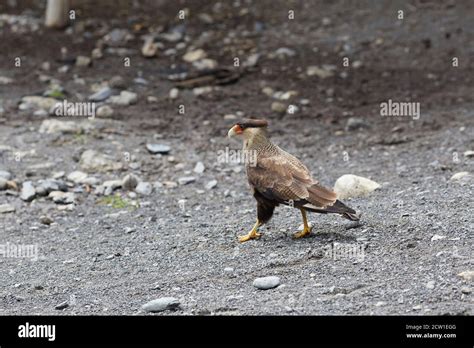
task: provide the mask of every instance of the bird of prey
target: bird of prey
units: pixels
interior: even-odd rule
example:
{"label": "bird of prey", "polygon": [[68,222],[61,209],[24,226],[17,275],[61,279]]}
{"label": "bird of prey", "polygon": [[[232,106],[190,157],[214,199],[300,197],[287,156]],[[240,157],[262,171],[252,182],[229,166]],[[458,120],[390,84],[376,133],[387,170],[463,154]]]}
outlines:
{"label": "bird of prey", "polygon": [[306,212],[327,213],[334,213],[353,221],[358,221],[359,217],[356,212],[338,200],[335,192],[322,186],[317,180],[312,177],[307,167],[295,157],[271,142],[268,136],[267,128],[268,124],[267,120],[247,119],[235,124],[228,132],[228,137],[240,137],[243,141],[243,150],[248,181],[253,191],[253,195],[257,202],[257,220],[251,231],[246,235],[238,237],[240,242],[244,242],[261,237],[258,228],[270,220],[276,207],[281,204],[291,206],[300,210],[303,218],[303,230],[294,234],[294,238],[300,238],[310,234],[312,228],[308,225]]}

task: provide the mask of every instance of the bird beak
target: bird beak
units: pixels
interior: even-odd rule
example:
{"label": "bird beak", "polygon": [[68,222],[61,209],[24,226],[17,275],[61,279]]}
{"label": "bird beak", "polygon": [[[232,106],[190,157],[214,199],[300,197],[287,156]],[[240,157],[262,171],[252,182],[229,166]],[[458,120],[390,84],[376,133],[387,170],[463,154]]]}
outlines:
{"label": "bird beak", "polygon": [[234,125],[228,132],[228,137],[231,138],[237,135],[242,133],[242,128],[238,125]]}

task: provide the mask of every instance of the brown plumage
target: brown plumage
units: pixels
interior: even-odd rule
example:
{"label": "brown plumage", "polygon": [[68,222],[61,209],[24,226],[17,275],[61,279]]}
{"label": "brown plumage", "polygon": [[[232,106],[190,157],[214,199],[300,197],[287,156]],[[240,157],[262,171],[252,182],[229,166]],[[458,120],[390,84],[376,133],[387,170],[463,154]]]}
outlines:
{"label": "brown plumage", "polygon": [[249,183],[253,190],[254,196],[257,201],[257,222],[249,234],[240,238],[241,242],[260,237],[256,229],[272,217],[274,209],[280,204],[289,205],[300,209],[303,216],[304,230],[294,236],[298,238],[310,234],[310,228],[307,223],[306,216],[306,211],[321,213],[334,213],[339,214],[348,219],[355,221],[359,220],[356,212],[339,201],[335,192],[322,186],[311,174],[305,165],[300,162],[297,158],[283,150],[269,140],[267,132],[267,121],[249,119],[236,124],[229,130],[228,137],[239,136],[243,138],[244,145],[243,149],[247,156],[246,170]]}

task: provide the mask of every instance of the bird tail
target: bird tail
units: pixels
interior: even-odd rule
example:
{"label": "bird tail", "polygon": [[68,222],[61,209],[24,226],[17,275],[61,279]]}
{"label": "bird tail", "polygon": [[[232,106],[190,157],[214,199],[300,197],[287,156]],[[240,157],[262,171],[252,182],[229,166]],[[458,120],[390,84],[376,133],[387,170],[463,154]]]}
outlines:
{"label": "bird tail", "polygon": [[346,206],[345,204],[338,200],[337,200],[333,205],[323,208],[319,208],[312,205],[305,205],[302,207],[306,210],[314,212],[326,214],[327,213],[334,213],[339,214],[343,217],[349,220],[354,221],[359,221],[362,214],[357,214],[356,211],[351,208]]}

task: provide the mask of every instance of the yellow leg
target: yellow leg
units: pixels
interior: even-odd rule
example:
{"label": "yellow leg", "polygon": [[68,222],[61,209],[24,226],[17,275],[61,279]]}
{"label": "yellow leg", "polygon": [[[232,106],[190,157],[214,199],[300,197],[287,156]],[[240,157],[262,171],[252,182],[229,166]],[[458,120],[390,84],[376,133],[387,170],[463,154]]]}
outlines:
{"label": "yellow leg", "polygon": [[239,242],[244,242],[248,241],[252,239],[256,239],[261,237],[261,234],[257,232],[259,227],[262,225],[258,219],[257,220],[254,226],[250,232],[247,235],[239,236]]}
{"label": "yellow leg", "polygon": [[301,238],[309,234],[311,234],[310,233],[312,229],[308,224],[307,219],[306,212],[304,209],[300,209],[303,219],[303,223],[304,227],[303,230],[298,232],[294,234],[294,238],[299,239],[297,238]]}

